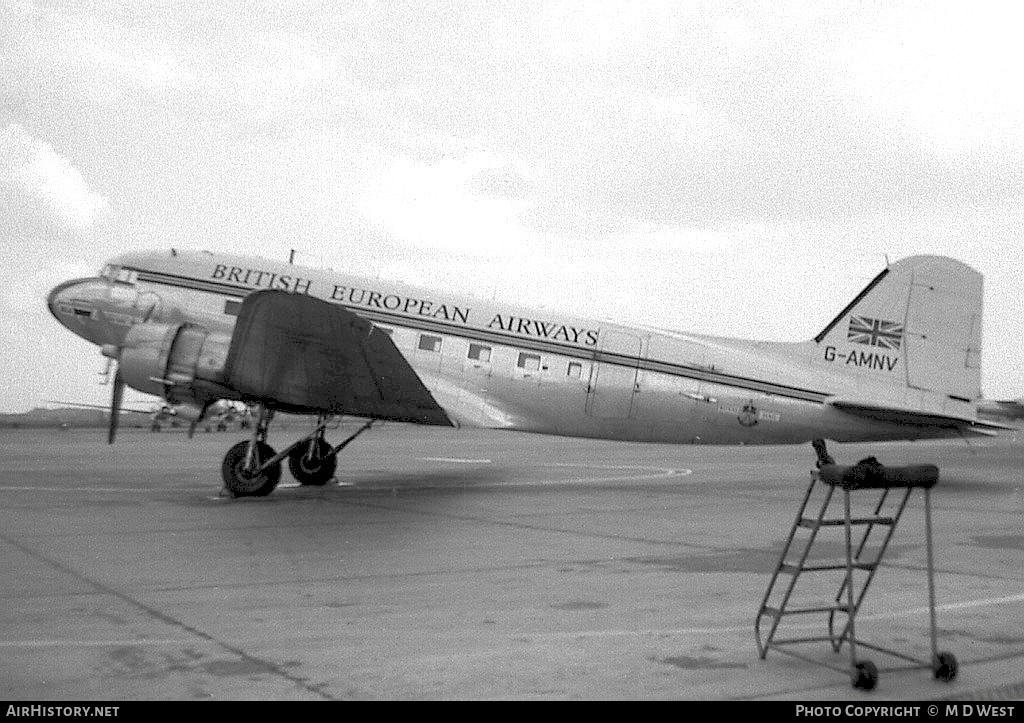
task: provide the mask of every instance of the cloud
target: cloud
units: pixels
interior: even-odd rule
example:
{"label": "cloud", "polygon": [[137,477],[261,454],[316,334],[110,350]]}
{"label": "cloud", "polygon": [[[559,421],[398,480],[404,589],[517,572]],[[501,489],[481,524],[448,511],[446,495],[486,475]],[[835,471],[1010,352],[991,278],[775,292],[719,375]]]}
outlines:
{"label": "cloud", "polygon": [[[633,3],[526,0],[497,4],[257,2],[196,3],[1,2],[0,223],[19,274],[39,273],[37,297],[57,259],[94,269],[114,248],[172,244],[285,257],[292,247],[327,265],[440,286],[511,295],[525,303],[569,302],[582,310],[714,332],[728,319],[749,320],[756,328],[731,327],[727,333],[781,336],[808,306],[832,315],[832,298],[854,293],[878,270],[882,253],[947,252],[1006,273],[990,286],[1020,289],[995,259],[1016,248],[1024,179],[1024,96],[1014,78],[1024,53],[1016,39],[1022,10],[939,2],[886,5],[847,0],[825,4],[680,3],[667,0]],[[826,280],[796,294],[818,294],[779,312],[793,282],[819,275]]]}
{"label": "cloud", "polygon": [[[576,215],[605,222],[633,218],[663,226],[708,226],[765,221],[788,223],[838,216],[852,218],[965,194],[979,200],[1009,198],[1024,190],[1017,129],[1024,114],[1006,73],[1019,65],[1020,52],[1004,31],[992,35],[994,48],[984,44],[980,28],[1001,25],[998,17],[964,24],[948,5],[922,14],[921,9],[867,12],[856,2],[820,7],[681,6],[677,3],[646,3],[640,7],[586,3],[542,4],[538,20],[522,4],[483,15],[420,9],[414,18],[388,16],[392,35],[372,38],[376,71],[353,76],[391,99],[387,108],[403,120],[406,138],[475,137],[489,150],[549,171],[537,224],[568,228]],[[928,32],[913,30],[923,14]]]}
{"label": "cloud", "polygon": [[368,224],[404,241],[424,245],[444,252],[474,255],[493,255],[499,249],[528,243],[533,235],[520,225],[518,218],[525,206],[524,198],[529,184],[522,171],[489,154],[472,153],[464,157],[425,164],[399,157],[384,167],[376,178],[367,185],[360,204],[361,211]]}
{"label": "cloud", "polygon": [[529,197],[536,188],[527,175],[510,165],[483,167],[467,180],[467,186],[472,190],[484,196],[494,198],[521,199]]}
{"label": "cloud", "polygon": [[0,202],[9,218],[5,223],[34,223],[46,226],[56,225],[59,229],[72,232],[85,230],[111,213],[110,205],[106,198],[90,189],[81,173],[47,143],[31,136],[19,124],[9,124],[0,131]]}

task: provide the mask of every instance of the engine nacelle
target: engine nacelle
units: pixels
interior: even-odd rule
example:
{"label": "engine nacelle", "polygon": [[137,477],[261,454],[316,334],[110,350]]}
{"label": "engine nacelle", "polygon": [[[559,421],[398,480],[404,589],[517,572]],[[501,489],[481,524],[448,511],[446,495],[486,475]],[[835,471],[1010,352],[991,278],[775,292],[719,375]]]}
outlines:
{"label": "engine nacelle", "polygon": [[120,349],[120,375],[127,385],[142,392],[164,397],[170,404],[193,403],[201,406],[207,402],[232,396],[230,390],[223,386],[223,373],[230,342],[230,335],[213,333],[201,325],[189,324],[141,323],[133,326],[128,332]]}

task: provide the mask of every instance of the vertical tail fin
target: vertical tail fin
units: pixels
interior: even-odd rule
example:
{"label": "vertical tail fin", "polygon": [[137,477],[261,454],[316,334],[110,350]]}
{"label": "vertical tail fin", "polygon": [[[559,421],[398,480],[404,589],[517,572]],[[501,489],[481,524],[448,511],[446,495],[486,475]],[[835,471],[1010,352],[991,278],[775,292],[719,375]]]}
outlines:
{"label": "vertical tail fin", "polygon": [[981,397],[980,364],[983,284],[982,275],[962,262],[939,256],[915,256],[898,261],[879,274],[814,340],[824,351],[820,359],[873,385],[878,383],[938,393],[957,401],[973,401]]}

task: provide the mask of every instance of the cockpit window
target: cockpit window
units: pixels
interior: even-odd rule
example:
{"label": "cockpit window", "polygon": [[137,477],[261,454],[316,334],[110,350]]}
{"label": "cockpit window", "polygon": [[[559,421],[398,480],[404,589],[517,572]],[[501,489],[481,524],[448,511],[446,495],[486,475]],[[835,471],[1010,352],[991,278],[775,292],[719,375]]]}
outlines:
{"label": "cockpit window", "polygon": [[137,271],[109,264],[104,266],[100,276],[109,281],[123,284],[134,285],[137,281]]}

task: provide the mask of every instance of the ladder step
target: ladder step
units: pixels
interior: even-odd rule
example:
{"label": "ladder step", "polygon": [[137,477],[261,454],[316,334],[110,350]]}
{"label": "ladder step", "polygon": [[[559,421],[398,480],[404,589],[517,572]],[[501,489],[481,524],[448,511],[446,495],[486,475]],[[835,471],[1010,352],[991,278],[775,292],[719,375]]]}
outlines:
{"label": "ladder step", "polygon": [[[845,570],[847,566],[845,562],[841,563],[815,564],[806,564],[801,568],[798,564],[786,562],[779,565],[779,572],[783,572],[796,575],[801,572],[814,571],[832,571]],[[851,566],[855,569],[867,571],[872,571],[877,568],[878,562],[863,562],[855,561]]]}
{"label": "ladder step", "polygon": [[847,612],[849,608],[843,604],[826,605],[805,607],[799,607],[782,610],[773,607],[765,606],[761,610],[760,615],[766,615],[774,617],[781,617],[785,615],[830,612]]}
{"label": "ladder step", "polygon": [[[796,637],[780,639],[773,639],[765,644],[765,648],[780,648],[787,645],[799,644],[811,642],[834,642],[838,639],[828,636],[807,636],[805,637]],[[841,640],[845,643],[845,637]]]}
{"label": "ladder step", "polygon": [[[818,520],[819,519],[802,517],[798,523],[799,526],[807,528],[814,528],[822,526],[843,526],[846,522],[844,518],[834,518]],[[850,518],[851,525],[870,525],[874,524],[883,525],[895,525],[895,520],[891,517],[878,517],[872,517]]]}

